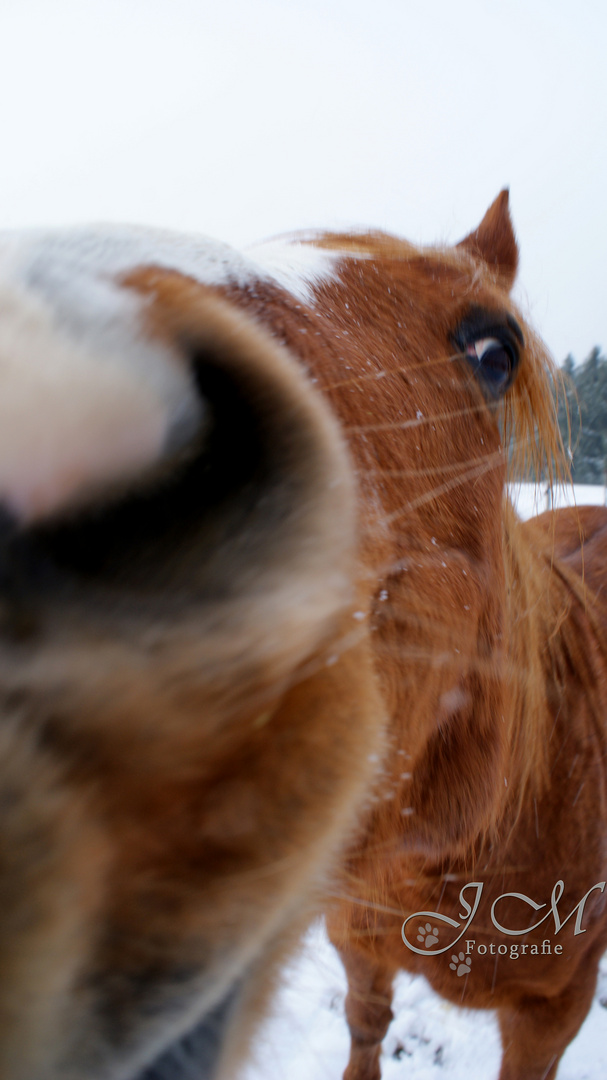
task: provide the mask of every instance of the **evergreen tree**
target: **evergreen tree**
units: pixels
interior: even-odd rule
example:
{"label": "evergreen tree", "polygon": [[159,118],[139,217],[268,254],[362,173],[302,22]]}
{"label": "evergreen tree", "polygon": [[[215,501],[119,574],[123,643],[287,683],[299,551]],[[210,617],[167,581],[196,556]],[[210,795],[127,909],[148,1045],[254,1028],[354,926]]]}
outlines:
{"label": "evergreen tree", "polygon": [[566,377],[566,388],[564,397],[559,402],[559,423],[565,447],[570,447],[572,455],[572,476],[575,483],[604,484],[607,470],[607,357],[601,355],[601,350],[597,345],[582,364],[576,367],[572,355],[568,356],[563,365],[563,370]]}
{"label": "evergreen tree", "polygon": [[575,380],[575,365],[573,356],[569,354],[562,365],[562,369],[565,377],[564,386],[559,388],[558,407],[558,420],[563,442],[571,463],[579,442],[580,430],[580,412]]}

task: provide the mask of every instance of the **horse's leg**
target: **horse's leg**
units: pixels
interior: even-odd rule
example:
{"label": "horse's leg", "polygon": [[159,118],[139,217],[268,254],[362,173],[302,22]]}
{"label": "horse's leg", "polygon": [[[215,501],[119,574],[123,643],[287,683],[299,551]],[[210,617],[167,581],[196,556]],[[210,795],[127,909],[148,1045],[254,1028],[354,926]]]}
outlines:
{"label": "horse's leg", "polygon": [[393,1017],[391,1008],[392,994],[392,984],[397,969],[388,966],[378,957],[363,951],[339,951],[348,979],[348,993],[346,999],[346,1016],[351,1036],[351,1050],[350,1059],[342,1080],[380,1080],[381,1074],[379,1061],[382,1041]]}
{"label": "horse's leg", "polygon": [[554,1080],[560,1058],[568,1045],[580,1029],[591,1005],[596,986],[598,971],[598,958],[582,964],[575,978],[562,993],[554,997],[521,997],[512,1007],[500,1009],[498,1013],[503,1047],[503,1057],[499,1080]]}

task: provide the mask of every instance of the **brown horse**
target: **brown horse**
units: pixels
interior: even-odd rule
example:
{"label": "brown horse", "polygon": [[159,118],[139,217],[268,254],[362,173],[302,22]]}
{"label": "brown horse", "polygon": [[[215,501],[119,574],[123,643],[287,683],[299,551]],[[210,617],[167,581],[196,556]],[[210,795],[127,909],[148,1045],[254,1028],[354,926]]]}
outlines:
{"label": "brown horse", "polygon": [[[549,369],[539,346],[507,297],[517,267],[517,250],[503,192],[478,228],[453,251],[421,254],[386,238],[372,238],[359,245],[369,254],[384,291],[373,359],[375,384],[360,365],[351,387],[365,394],[346,414],[371,514],[367,519],[369,562],[379,581],[370,622],[378,675],[390,717],[384,769],[363,834],[351,850],[338,901],[329,913],[329,934],[342,956],[349,983],[346,1011],[353,1044],[344,1080],[378,1080],[380,1044],[391,1018],[392,981],[400,969],[423,973],[437,992],[459,1005],[497,1010],[503,1042],[502,1080],[549,1080],[591,1006],[600,956],[607,946],[607,616],[601,593],[607,580],[607,511],[598,508],[550,513],[522,526],[504,496],[504,436],[528,437],[535,418],[535,447],[556,453],[554,421],[547,398]],[[348,310],[360,311],[353,277]]]}
{"label": "brown horse", "polygon": [[549,460],[558,450],[551,363],[509,299],[518,254],[503,192],[476,231],[455,248],[419,249],[385,234],[326,235],[267,245],[243,256],[212,242],[123,228],[0,236],[0,709],[0,1080],[186,1080],[232,1076],[283,961],[323,895],[335,896],[328,922],[351,979],[347,1013],[354,1039],[349,1080],[377,1078],[380,1043],[390,1018],[390,985],[400,967],[420,970],[451,1000],[498,1009],[504,1037],[503,1078],[549,1077],[589,1007],[599,955],[606,945],[605,650],[600,593],[606,516],[599,511],[549,516],[523,528],[504,499],[507,446]]}

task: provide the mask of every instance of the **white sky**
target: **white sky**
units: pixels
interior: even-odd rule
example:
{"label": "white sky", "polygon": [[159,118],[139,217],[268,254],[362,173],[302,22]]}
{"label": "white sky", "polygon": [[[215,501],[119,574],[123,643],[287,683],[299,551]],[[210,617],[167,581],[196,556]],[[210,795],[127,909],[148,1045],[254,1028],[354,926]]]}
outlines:
{"label": "white sky", "polygon": [[298,227],[371,225],[397,232],[416,242],[455,241],[475,226],[501,186],[510,185],[512,210],[522,250],[520,295],[559,361],[570,351],[581,361],[596,343],[607,349],[607,56],[607,3],[595,0],[331,0],[0,0],[0,227],[107,220],[132,221],[203,232],[238,245]]}

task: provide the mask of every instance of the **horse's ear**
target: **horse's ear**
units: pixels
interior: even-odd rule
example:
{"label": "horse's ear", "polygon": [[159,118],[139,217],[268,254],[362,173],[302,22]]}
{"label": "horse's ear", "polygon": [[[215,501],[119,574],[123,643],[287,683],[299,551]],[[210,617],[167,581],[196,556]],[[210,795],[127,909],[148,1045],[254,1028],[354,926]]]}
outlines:
{"label": "horse's ear", "polygon": [[483,259],[492,269],[496,269],[503,284],[510,289],[515,279],[518,265],[518,248],[509,211],[509,189],[504,189],[490,206],[480,224],[477,228],[456,245],[464,248],[474,255]]}

